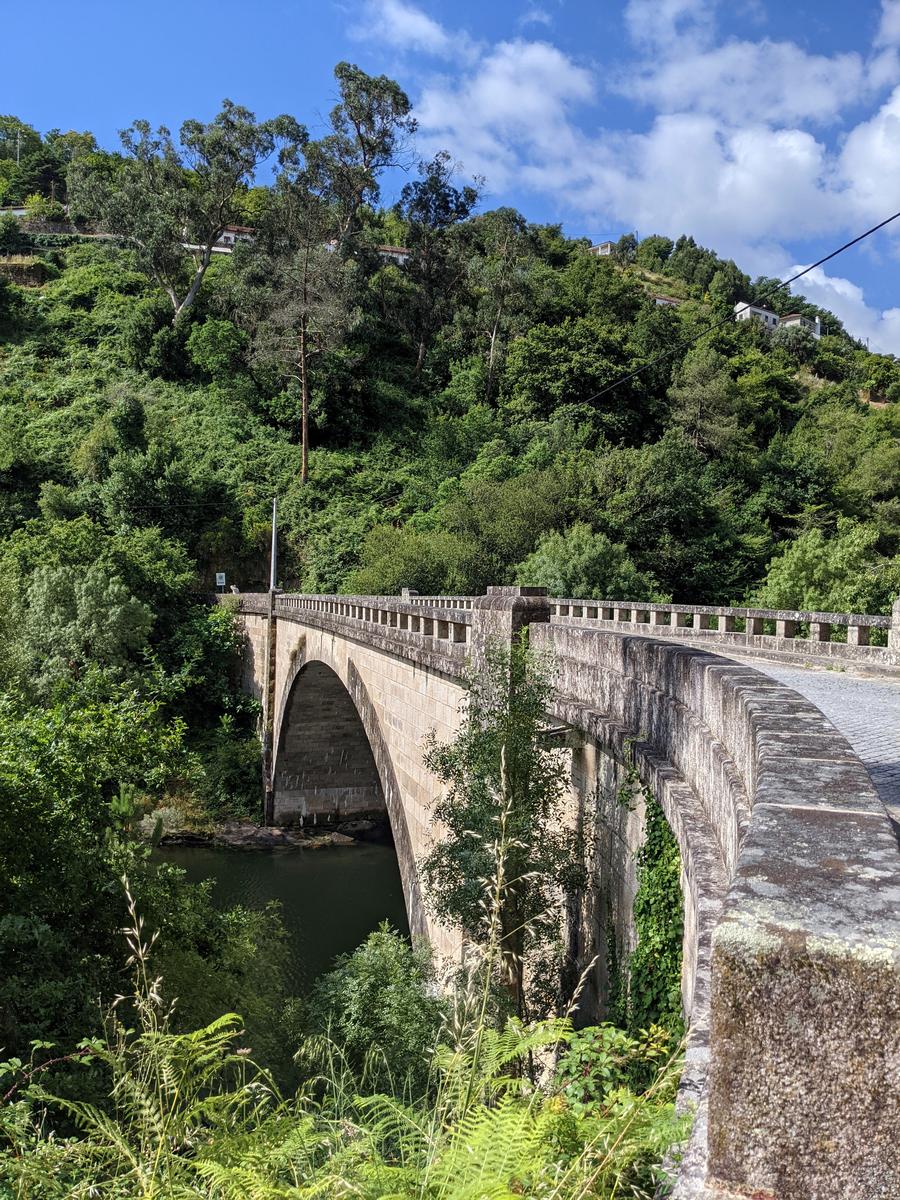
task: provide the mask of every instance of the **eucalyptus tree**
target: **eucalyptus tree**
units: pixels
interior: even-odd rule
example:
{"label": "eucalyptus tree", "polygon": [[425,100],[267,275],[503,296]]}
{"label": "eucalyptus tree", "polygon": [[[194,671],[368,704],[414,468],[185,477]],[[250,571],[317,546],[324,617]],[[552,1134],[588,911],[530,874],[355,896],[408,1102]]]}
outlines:
{"label": "eucalyptus tree", "polygon": [[409,98],[396,82],[385,76],[370,76],[353,64],[340,61],[333,71],[338,84],[340,99],[329,115],[329,131],[319,140],[305,145],[307,169],[321,181],[327,181],[328,196],[334,205],[336,235],[341,252],[347,252],[348,241],[356,231],[360,208],[365,204],[377,204],[380,194],[378,179],[383,170],[402,163],[409,138],[418,126],[412,115]]}
{"label": "eucalyptus tree", "polygon": [[173,323],[189,311],[196,300],[212,258],[213,248],[227,226],[240,220],[242,198],[260,163],[271,156],[279,142],[287,148],[304,139],[304,130],[292,117],[284,115],[259,123],[251,111],[226,99],[220,113],[209,123],[188,119],[180,127],[178,144],[164,125],[154,131],[146,120],[139,120],[119,134],[124,154],[115,171],[104,170],[92,155],[74,159],[68,174],[69,190],[76,209],[97,219],[107,231],[120,236],[134,247],[143,269],[161,286],[173,307]]}
{"label": "eucalyptus tree", "polygon": [[419,163],[420,178],[405,185],[394,211],[408,226],[407,247],[409,254],[402,269],[410,285],[398,310],[399,322],[416,347],[415,377],[420,376],[428,349],[436,332],[451,315],[466,274],[466,256],[457,234],[459,226],[471,216],[479,197],[478,182],[458,188],[452,183],[454,166],[449,153],[441,151],[429,162]]}
{"label": "eucalyptus tree", "polygon": [[300,394],[301,454],[301,483],[308,482],[309,422],[313,367],[316,358],[336,346],[356,321],[355,293],[357,273],[354,240],[361,205],[378,201],[380,171],[400,161],[407,138],[415,129],[408,98],[397,84],[385,76],[371,77],[354,65],[342,62],[334,69],[341,97],[329,115],[329,132],[315,142],[301,129],[282,150],[276,182],[268,201],[256,244],[237,257],[242,276],[240,311],[235,314],[251,331],[254,358],[274,364],[282,376],[295,382]]}
{"label": "eucalyptus tree", "polygon": [[511,333],[524,333],[528,322],[528,302],[534,289],[533,271],[537,261],[525,218],[512,208],[501,208],[480,216],[476,223],[481,252],[471,255],[468,265],[468,284],[478,336],[486,345],[487,368],[484,399],[489,402],[493,395],[496,377],[503,360],[504,344]]}

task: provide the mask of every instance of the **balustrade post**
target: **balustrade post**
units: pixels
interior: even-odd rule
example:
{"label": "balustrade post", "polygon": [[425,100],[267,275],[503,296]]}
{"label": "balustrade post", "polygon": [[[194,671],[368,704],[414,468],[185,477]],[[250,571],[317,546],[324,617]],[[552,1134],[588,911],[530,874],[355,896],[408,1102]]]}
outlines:
{"label": "balustrade post", "polygon": [[900,597],[893,602],[891,617],[891,624],[888,636],[888,644],[889,652],[896,663],[900,664]]}
{"label": "balustrade post", "polygon": [[474,599],[471,632],[472,658],[476,668],[485,662],[489,647],[493,644],[509,645],[519,633],[533,623],[548,623],[550,619],[550,606],[545,588],[522,587],[489,587],[486,595]]}

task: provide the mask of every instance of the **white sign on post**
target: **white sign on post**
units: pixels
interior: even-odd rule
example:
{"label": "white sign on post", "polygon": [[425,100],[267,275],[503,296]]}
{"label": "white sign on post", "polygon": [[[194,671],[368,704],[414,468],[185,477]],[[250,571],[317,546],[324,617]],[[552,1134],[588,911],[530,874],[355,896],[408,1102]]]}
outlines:
{"label": "white sign on post", "polygon": [[224,588],[226,581],[226,576],[224,572],[216,572],[216,586]]}

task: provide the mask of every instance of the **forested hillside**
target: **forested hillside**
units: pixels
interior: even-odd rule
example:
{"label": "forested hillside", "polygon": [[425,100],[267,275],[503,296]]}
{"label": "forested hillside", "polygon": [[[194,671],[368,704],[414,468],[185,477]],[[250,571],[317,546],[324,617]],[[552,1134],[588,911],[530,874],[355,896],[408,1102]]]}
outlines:
{"label": "forested hillside", "polygon": [[[263,123],[229,105],[213,125],[186,124],[179,149],[140,122],[125,134],[122,155],[97,152],[88,135],[40,138],[31,151],[38,166],[65,144],[70,160],[52,184],[80,227],[118,232],[112,241],[27,232],[4,217],[0,241],[8,252],[41,260],[48,280],[38,287],[3,286],[1,527],[7,563],[19,565],[49,540],[61,564],[81,572],[108,555],[123,563],[139,543],[149,578],[119,566],[130,655],[159,642],[161,597],[207,586],[217,567],[244,589],[264,581],[270,497],[278,492],[283,525],[281,583],[306,590],[473,592],[500,581],[546,582],[555,592],[716,602],[757,599],[768,603],[883,612],[897,590],[900,363],[865,351],[831,315],[783,292],[767,301],[777,312],[821,313],[823,337],[781,328],[771,338],[755,322],[729,323],[703,336],[736,302],[766,294],[776,280],[755,280],[686,237],[622,238],[611,260],[588,255],[587,244],[509,210],[479,211],[477,188],[456,181],[446,155],[419,165],[392,208],[380,207],[379,170],[411,151],[408,102],[396,86],[344,67],[333,130],[316,143],[289,117]],[[228,221],[256,228],[255,240],[207,258],[180,248]],[[26,161],[8,175],[7,200],[45,178]],[[250,169],[270,153],[277,172],[273,187],[251,186]],[[301,481],[301,414],[304,389],[309,401],[308,482]],[[359,110],[370,120],[371,146],[354,141]],[[404,262],[378,252],[384,245],[408,249]],[[682,302],[661,307],[658,293]]]}
{"label": "forested hillside", "polygon": [[[121,152],[102,151],[90,133],[38,133],[18,117],[0,117],[0,203],[26,211],[0,215],[0,785],[0,1046],[4,1047],[1,1176],[18,1195],[91,1195],[99,1171],[124,1196],[143,1170],[192,1196],[275,1195],[315,1174],[319,1194],[414,1195],[458,1195],[469,1162],[490,1163],[506,1193],[543,1179],[541,1196],[649,1195],[664,1148],[684,1129],[672,1116],[673,1066],[637,1098],[668,1049],[665,1037],[606,1029],[571,1042],[549,1093],[521,1091],[535,1052],[573,1036],[561,1025],[484,1030],[490,1010],[440,1015],[424,962],[385,932],[325,988],[322,1012],[346,1035],[337,1074],[285,1106],[232,1049],[240,1026],[231,1018],[181,1041],[177,1033],[238,1010],[257,1058],[288,1081],[301,1035],[323,1030],[286,997],[284,931],[274,911],[216,910],[208,888],[153,860],[149,847],[169,812],[187,824],[255,814],[260,793],[256,709],[234,683],[238,634],[229,611],[204,603],[219,570],[244,591],[267,586],[270,506],[279,497],[281,586],[309,591],[470,593],[510,582],[546,585],[553,594],[883,612],[900,592],[900,361],[869,353],[835,318],[684,237],[621,237],[610,256],[507,208],[490,210],[446,154],[418,163],[410,102],[398,84],[342,63],[336,70],[339,100],[321,137],[287,114],[263,121],[228,101],[212,123],[186,120],[177,137],[140,119],[123,132]],[[118,1126],[79,1109],[84,1141],[46,1140],[45,1104],[28,1056],[53,1063],[55,1091],[93,1099],[113,1085]],[[127,921],[138,974],[128,1009],[136,1036],[106,1016],[113,1044],[78,1043],[101,1028],[103,1007],[122,989],[122,933]],[[763,299],[778,312],[820,317],[822,334],[730,320],[735,301]],[[410,1075],[385,1084],[363,1061],[377,1027],[399,1037]],[[358,1102],[357,1089],[394,1087],[396,1101]],[[454,1053],[433,1047],[438,1027],[458,1030]],[[156,972],[179,1002],[172,1016],[157,993]],[[147,925],[126,911],[123,876]]]}

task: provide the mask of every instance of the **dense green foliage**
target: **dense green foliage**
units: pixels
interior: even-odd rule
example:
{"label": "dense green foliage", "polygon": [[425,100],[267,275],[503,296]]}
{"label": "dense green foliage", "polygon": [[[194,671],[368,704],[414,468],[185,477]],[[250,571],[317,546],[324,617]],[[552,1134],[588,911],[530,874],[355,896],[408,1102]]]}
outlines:
{"label": "dense green foliage", "polygon": [[420,868],[429,900],[440,920],[470,938],[485,939],[494,911],[487,902],[499,838],[507,841],[501,895],[496,905],[500,927],[499,942],[510,999],[518,1015],[564,1010],[571,997],[563,995],[562,929],[565,899],[586,884],[579,838],[564,820],[566,768],[564,757],[544,742],[544,727],[554,678],[548,664],[529,651],[524,637],[510,648],[498,643],[470,673],[464,718],[456,738],[444,745],[431,740],[425,762],[445,788],[432,813],[442,831]]}
{"label": "dense green foliage", "polygon": [[422,948],[416,950],[384,924],[352,954],[340,957],[333,968],[314,985],[307,1006],[306,1029],[327,1037],[340,1048],[342,1061],[372,1089],[421,1097],[426,1093],[431,1058],[444,1018],[444,1004],[429,992],[433,990],[434,976],[429,956]]}
{"label": "dense green foliage", "polygon": [[[376,210],[379,171],[396,157],[412,127],[402,92],[342,64],[330,134],[314,143],[297,122],[261,122],[233,106],[208,125],[188,122],[181,135],[206,165],[198,177],[230,216],[258,226],[256,241],[209,260],[189,309],[171,319],[198,274],[196,254],[180,251],[176,226],[191,175],[173,150],[150,223],[161,220],[170,300],[157,282],[161,269],[120,242],[49,246],[54,235],[18,232],[19,249],[42,257],[55,276],[39,289],[5,288],[0,298],[4,342],[0,351],[0,527],[7,532],[86,520],[106,537],[141,530],[166,555],[175,544],[207,583],[219,567],[245,589],[265,580],[266,517],[272,491],[279,492],[283,525],[282,582],[301,589],[461,591],[527,578],[567,591],[725,603],[767,594],[768,563],[778,559],[776,592],[803,596],[812,607],[841,602],[884,611],[897,587],[900,368],[894,358],[868,353],[832,315],[784,292],[769,298],[772,308],[822,317],[822,340],[768,335],[753,322],[731,323],[696,341],[737,300],[753,299],[772,288],[686,238],[623,243],[613,260],[596,259],[556,227],[530,225],[510,209],[472,215],[476,192],[454,184],[445,157],[426,164],[394,210]],[[144,125],[132,128],[120,154],[72,151],[76,189],[101,206],[168,150]],[[804,536],[841,561],[844,522],[852,522],[864,544],[866,587],[855,597],[787,548]],[[113,658],[141,639],[143,617],[124,595]],[[273,188],[250,187],[252,161],[277,141],[283,147]],[[308,411],[309,483],[300,482],[303,398]],[[372,144],[354,142],[352,117],[369,112]],[[403,263],[379,253],[384,244],[407,247]],[[607,385],[644,366],[642,374],[598,396]],[[656,306],[656,292],[680,300],[678,308]]]}
{"label": "dense green foliage", "polygon": [[[682,945],[684,921],[684,908],[680,882],[681,862],[677,843],[658,802],[649,792],[644,792],[645,814],[645,837],[637,856],[638,886],[633,910],[636,944],[626,961],[619,965],[616,978],[612,980],[610,1018],[634,1037],[657,1025],[679,1038],[683,1031],[681,996]],[[646,1071],[637,1078],[647,1079]]]}
{"label": "dense green foliage", "polygon": [[[9,1101],[0,1109],[0,1187],[4,1194],[48,1200],[77,1197],[229,1200],[355,1196],[363,1200],[468,1200],[475,1196],[529,1195],[542,1200],[648,1197],[665,1176],[656,1165],[671,1142],[685,1136],[687,1121],[675,1117],[673,1101],[678,1064],[670,1061],[644,1095],[625,1087],[621,1071],[630,1058],[659,1057],[658,1045],[641,1045],[614,1031],[586,1031],[575,1040],[568,1022],[551,1020],[527,1026],[512,1020],[501,1032],[486,1024],[478,1007],[451,1029],[427,1058],[432,1085],[426,1097],[360,1093],[365,1077],[349,1071],[337,1045],[332,1065],[313,1085],[284,1100],[271,1079],[248,1058],[239,1018],[229,1014],[193,1032],[174,1034],[140,925],[133,921],[128,937],[136,974],[133,995],[109,1014],[104,1037],[85,1041],[71,1056],[72,1064],[96,1064],[110,1083],[110,1102],[103,1107],[64,1099],[55,1091],[56,1068],[43,1066],[49,1047],[38,1045],[32,1063],[0,1062],[0,1083]],[[608,1053],[590,1081],[590,1102],[573,1078],[585,1039],[593,1032],[603,1037]],[[527,1068],[536,1054],[548,1054],[562,1047],[561,1068],[537,1085]],[[49,1137],[43,1116],[61,1111],[75,1121],[76,1136]]]}

